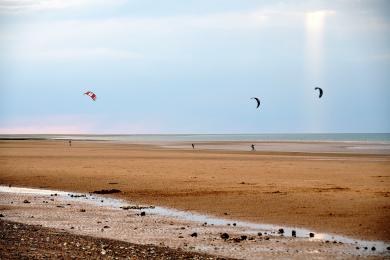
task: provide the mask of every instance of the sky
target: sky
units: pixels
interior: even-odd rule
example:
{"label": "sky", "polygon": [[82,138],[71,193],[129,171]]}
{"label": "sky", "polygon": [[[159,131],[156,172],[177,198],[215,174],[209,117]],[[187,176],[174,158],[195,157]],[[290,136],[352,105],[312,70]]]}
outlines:
{"label": "sky", "polygon": [[[254,0],[0,0],[0,134],[154,134],[221,133],[289,133],[390,132],[390,1],[382,0],[274,1]],[[92,90],[97,96],[96,102],[82,94]],[[319,100],[315,87],[322,87],[325,95]],[[261,106],[256,110],[256,103],[251,97],[261,98]]]}

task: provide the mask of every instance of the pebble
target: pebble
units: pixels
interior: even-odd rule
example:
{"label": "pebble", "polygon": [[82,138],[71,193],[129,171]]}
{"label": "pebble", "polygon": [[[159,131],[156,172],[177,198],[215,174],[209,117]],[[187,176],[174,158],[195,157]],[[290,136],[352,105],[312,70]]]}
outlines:
{"label": "pebble", "polygon": [[197,233],[195,232],[191,234],[191,237],[197,237]]}
{"label": "pebble", "polygon": [[139,215],[144,216],[147,214],[144,212],[145,211],[141,212],[141,214]]}
{"label": "pebble", "polygon": [[296,231],[294,230],[292,230],[292,237],[296,237]]}
{"label": "pebble", "polygon": [[280,234],[284,234],[284,229],[282,228],[278,230],[279,235]]}
{"label": "pebble", "polygon": [[222,235],[221,233],[221,238],[225,240],[229,239],[229,235],[227,233],[223,233]]}
{"label": "pebble", "polygon": [[27,199],[22,202],[27,204],[30,203]]}
{"label": "pebble", "polygon": [[309,237],[312,237],[310,238],[314,237],[315,234],[311,232],[309,233]]}

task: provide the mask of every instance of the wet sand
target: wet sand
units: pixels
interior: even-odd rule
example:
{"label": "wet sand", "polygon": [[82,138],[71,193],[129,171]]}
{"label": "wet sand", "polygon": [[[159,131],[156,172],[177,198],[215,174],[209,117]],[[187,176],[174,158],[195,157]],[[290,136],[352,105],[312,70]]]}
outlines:
{"label": "wet sand", "polygon": [[139,203],[159,205],[258,223],[265,223],[309,228],[317,232],[329,232],[357,238],[390,241],[390,156],[382,152],[367,153],[329,152],[312,151],[298,152],[262,151],[254,152],[215,150],[184,150],[177,148],[164,149],[150,145],[137,145],[100,142],[74,142],[71,148],[64,141],[0,141],[0,184],[31,187],[46,187],[52,189],[86,192],[104,189],[120,189],[121,193],[111,195]]}
{"label": "wet sand", "polygon": [[[9,188],[2,186],[0,192],[0,211],[3,212],[1,218],[10,221],[32,225],[40,232],[46,229],[37,229],[37,226],[50,228],[55,232],[65,233],[70,239],[63,237],[58,249],[58,237],[54,239],[49,237],[20,233],[19,225],[3,226],[3,234],[11,229],[12,238],[16,234],[21,237],[22,246],[4,237],[0,244],[6,243],[15,249],[8,252],[26,253],[22,244],[30,243],[32,248],[30,255],[36,257],[43,254],[52,253],[75,255],[80,248],[84,251],[83,255],[93,254],[108,257],[116,256],[122,258],[138,253],[140,259],[152,258],[156,259],[172,257],[176,259],[182,257],[199,258],[206,259],[206,253],[210,258],[225,257],[231,257],[239,259],[261,259],[296,258],[303,259],[314,258],[318,259],[341,258],[346,259],[361,256],[376,259],[380,259],[390,255],[389,244],[378,242],[349,240],[341,237],[315,233],[311,238],[308,231],[296,230],[297,237],[292,237],[292,231],[285,228],[281,231],[280,227],[265,227],[247,226],[240,222],[229,223],[210,221],[206,222],[174,216],[165,215],[158,209],[145,205],[148,209],[123,209],[124,205],[129,206],[135,206],[124,201],[112,199],[105,197],[86,194],[70,194],[62,192],[55,193],[37,190],[21,190],[17,188]],[[118,241],[132,243],[127,245]],[[130,251],[122,249],[130,247]],[[174,250],[163,250],[169,248]]]}

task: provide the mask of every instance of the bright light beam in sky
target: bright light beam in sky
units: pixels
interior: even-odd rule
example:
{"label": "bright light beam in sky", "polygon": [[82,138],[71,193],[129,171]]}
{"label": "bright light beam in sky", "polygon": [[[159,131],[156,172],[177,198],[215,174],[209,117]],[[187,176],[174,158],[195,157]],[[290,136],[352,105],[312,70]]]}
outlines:
{"label": "bright light beam in sky", "polygon": [[306,14],[305,27],[306,25],[306,36],[307,52],[306,63],[308,75],[310,81],[316,80],[317,82],[321,80],[321,74],[323,58],[323,34],[325,23],[325,17],[331,12],[325,11],[316,11],[314,12],[310,12]]}

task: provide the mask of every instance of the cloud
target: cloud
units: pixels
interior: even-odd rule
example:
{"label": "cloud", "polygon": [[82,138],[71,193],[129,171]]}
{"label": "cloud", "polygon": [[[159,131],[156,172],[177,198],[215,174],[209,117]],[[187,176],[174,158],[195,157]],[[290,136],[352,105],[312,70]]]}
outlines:
{"label": "cloud", "polygon": [[0,134],[53,134],[57,133],[72,134],[77,134],[88,133],[92,128],[94,124],[93,122],[85,123],[89,122],[83,118],[79,116],[61,115],[56,116],[42,116],[38,118],[21,118],[6,122],[1,122],[0,127]]}
{"label": "cloud", "polygon": [[4,121],[0,122],[0,134],[141,134],[139,133],[146,134],[160,133],[162,130],[162,123],[157,119],[150,122],[143,120],[129,123],[121,121],[112,121],[109,117],[105,117],[81,115],[44,115],[46,116],[13,119],[6,122]]}
{"label": "cloud", "polygon": [[40,60],[44,61],[47,60],[51,61],[55,60],[62,61],[82,61],[89,60],[87,61],[102,60],[137,60],[142,58],[142,54],[125,50],[118,50],[106,48],[86,48],[84,49],[80,48],[78,49],[67,49],[45,50],[41,50],[27,53],[23,54],[25,59],[36,60]]}
{"label": "cloud", "polygon": [[116,5],[121,4],[125,2],[125,0],[2,0],[0,3],[0,13],[21,13],[50,10],[57,9],[77,8],[96,5],[101,5],[101,6],[109,4],[111,5],[115,4]]}
{"label": "cloud", "polygon": [[258,30],[266,25],[268,17],[263,12],[257,10],[245,12],[231,12],[201,15],[138,18],[130,17],[124,17],[100,19],[74,20],[63,20],[51,21],[39,20],[32,23],[22,23],[2,28],[3,49],[0,54],[9,60],[21,61],[26,60],[40,61],[61,60],[68,61],[73,60],[77,61],[94,60],[138,60],[143,58],[146,52],[164,53],[160,50],[174,50],[175,46],[171,44],[184,39],[187,39],[198,32],[216,33],[220,31],[237,32]]}

